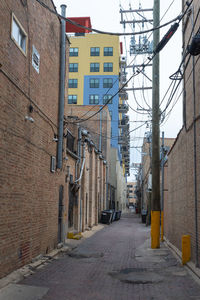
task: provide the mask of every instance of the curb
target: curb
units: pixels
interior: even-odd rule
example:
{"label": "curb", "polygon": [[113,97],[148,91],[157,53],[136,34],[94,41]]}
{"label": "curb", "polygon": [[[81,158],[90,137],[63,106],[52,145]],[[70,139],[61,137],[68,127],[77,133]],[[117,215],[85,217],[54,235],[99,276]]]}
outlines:
{"label": "curb", "polygon": [[[79,240],[72,240],[66,239],[64,246],[63,243],[58,244],[57,249],[52,250],[48,255],[42,255],[42,254],[32,259],[32,262],[12,272],[6,276],[0,279],[0,290],[4,287],[11,283],[17,283],[27,277],[33,274],[36,270],[41,268],[50,263],[53,259],[57,259],[57,255],[71,251],[80,243],[85,239],[90,237],[97,232],[101,230],[105,227],[103,224],[99,224],[95,226],[94,226],[89,230],[87,230],[81,233],[83,239]],[[72,245],[71,243],[70,241],[72,241]]]}
{"label": "curb", "polygon": [[47,255],[40,255],[33,259],[32,258],[32,262],[14,271],[1,279],[0,280],[0,289],[1,289],[11,283],[17,283],[27,277],[33,274],[36,270],[41,268],[52,261],[52,260],[57,258],[56,257],[57,255],[63,252],[67,252],[72,250],[72,248],[68,246],[58,245],[58,248],[53,250]]}
{"label": "curb", "polygon": [[[195,267],[195,264],[192,262],[190,261],[186,263],[186,264],[182,266],[187,269],[187,270],[197,283],[200,285],[200,269]],[[182,252],[177,248],[168,240],[164,237],[164,243],[168,249],[170,249],[173,254],[178,260],[182,265]]]}

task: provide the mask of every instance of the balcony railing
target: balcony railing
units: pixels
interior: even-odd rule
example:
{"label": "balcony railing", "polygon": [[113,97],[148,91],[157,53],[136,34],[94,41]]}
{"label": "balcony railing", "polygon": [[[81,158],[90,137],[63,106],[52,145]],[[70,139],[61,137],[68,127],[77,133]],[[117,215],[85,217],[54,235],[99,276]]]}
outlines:
{"label": "balcony railing", "polygon": [[127,113],[129,110],[129,106],[125,104],[120,104],[119,103],[118,108],[119,113]]}
{"label": "balcony railing", "polygon": [[119,92],[119,97],[123,100],[128,100],[128,93],[127,92],[122,90],[122,91]]}

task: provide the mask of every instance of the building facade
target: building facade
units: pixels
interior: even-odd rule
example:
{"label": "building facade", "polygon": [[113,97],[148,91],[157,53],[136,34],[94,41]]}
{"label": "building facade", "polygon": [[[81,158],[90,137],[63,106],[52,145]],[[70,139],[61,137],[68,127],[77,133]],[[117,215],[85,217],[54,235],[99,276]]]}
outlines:
{"label": "building facade", "polygon": [[[61,41],[60,28],[61,22],[59,18],[43,7],[36,1],[23,1],[1,0],[0,5],[0,24],[2,35],[0,51],[0,87],[1,91],[0,112],[0,155],[1,159],[0,178],[0,278],[30,262],[39,255],[46,255],[60,244],[64,243],[69,230],[81,231],[98,223],[100,212],[106,206],[106,181],[107,175],[106,162],[98,150],[98,145],[90,141],[83,126],[79,129],[75,124],[63,123],[63,135],[59,137],[59,117],[58,113],[60,102],[60,45]],[[66,81],[68,82],[69,41],[66,36]],[[62,139],[61,166],[58,168],[58,139]],[[44,1],[51,9],[56,10],[52,0]],[[69,116],[68,105],[64,106],[64,115]],[[105,128],[102,124],[102,133]]]}
{"label": "building facade", "polygon": [[[111,142],[111,146],[117,148],[118,146],[118,130],[119,114],[118,110],[119,98],[118,90],[119,90],[120,45],[118,37],[113,37],[101,34],[93,34],[89,33],[82,36],[78,36],[70,37],[70,41],[71,45],[70,49],[69,70],[70,77],[69,80],[69,87],[68,104],[89,105],[103,105],[107,103],[111,117],[112,138]],[[110,103],[108,98],[112,98]]]}
{"label": "building facade", "polygon": [[[77,29],[68,28],[66,24],[67,32],[75,30],[76,34],[70,37],[69,72],[68,97],[68,104],[88,106],[88,105],[100,108],[107,106],[110,114],[111,130],[111,139],[108,135],[107,138],[110,142],[110,146],[116,151],[116,161],[119,161],[119,171],[125,179],[129,172],[129,167],[130,161],[129,154],[129,119],[127,115],[128,109],[126,102],[128,98],[127,94],[122,87],[126,82],[125,66],[126,62],[121,56],[121,50],[122,46],[119,41],[119,37],[100,34],[96,34],[81,32]],[[115,185],[117,178],[116,168],[111,168],[114,173],[110,176],[112,183],[110,183],[110,195],[113,195],[113,190],[115,195],[115,207],[117,207],[117,202],[123,203],[125,197],[120,194],[121,192],[117,190],[117,185]],[[92,108],[82,115],[83,119],[87,119],[90,115]],[[99,112],[99,118],[102,119],[102,112]],[[88,21],[87,17],[84,22]],[[126,178],[124,183],[126,186]]]}
{"label": "building facade", "polygon": [[130,206],[134,206],[136,203],[136,196],[135,191],[137,183],[136,181],[132,182],[127,182],[127,191],[128,205]]}
{"label": "building facade", "polygon": [[[182,250],[182,235],[190,235],[191,241],[191,257],[192,265],[200,266],[200,167],[200,117],[199,113],[200,109],[200,101],[199,74],[200,70],[199,55],[192,55],[188,64],[184,68],[184,87],[183,110],[183,127],[179,133],[173,146],[168,156],[167,180],[166,191],[164,201],[164,233],[165,237],[177,250],[180,254]],[[192,43],[192,37],[195,36],[199,29],[199,17],[198,17],[200,6],[198,0],[194,0],[192,6],[191,11],[183,20],[183,46],[184,53]],[[183,8],[186,3],[186,1],[183,1]]]}

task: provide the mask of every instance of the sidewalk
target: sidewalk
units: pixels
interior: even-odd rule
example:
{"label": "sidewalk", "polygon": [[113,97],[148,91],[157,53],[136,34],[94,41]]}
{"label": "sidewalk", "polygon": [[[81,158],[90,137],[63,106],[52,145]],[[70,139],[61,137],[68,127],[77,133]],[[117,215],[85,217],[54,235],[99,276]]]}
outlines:
{"label": "sidewalk", "polygon": [[26,278],[17,284],[11,284],[0,290],[0,300],[70,300],[177,300],[200,300],[200,285],[188,273],[187,269],[181,265],[173,255],[169,249],[162,243],[160,249],[152,250],[150,247],[150,227],[147,227],[143,224],[138,216],[133,213],[124,215],[121,220],[105,226],[100,227],[95,234],[87,233],[88,237],[80,241],[69,241],[74,249],[68,252],[62,252],[48,264],[42,268],[38,268],[36,272]]}

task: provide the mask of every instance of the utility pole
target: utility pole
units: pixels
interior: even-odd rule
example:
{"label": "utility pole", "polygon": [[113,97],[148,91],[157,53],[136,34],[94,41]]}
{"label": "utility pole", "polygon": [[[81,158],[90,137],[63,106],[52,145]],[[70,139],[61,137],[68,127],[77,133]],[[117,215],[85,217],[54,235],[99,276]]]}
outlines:
{"label": "utility pole", "polygon": [[[159,123],[160,119],[159,102],[159,53],[153,59],[153,80],[152,103],[152,199],[151,210],[152,208],[151,215],[151,248],[155,249],[160,247],[160,144],[160,136]],[[160,20],[160,0],[154,0],[153,19],[153,26],[155,27],[159,26]],[[153,46],[154,51],[159,42],[160,35],[159,34],[159,30],[155,30],[153,34]]]}

